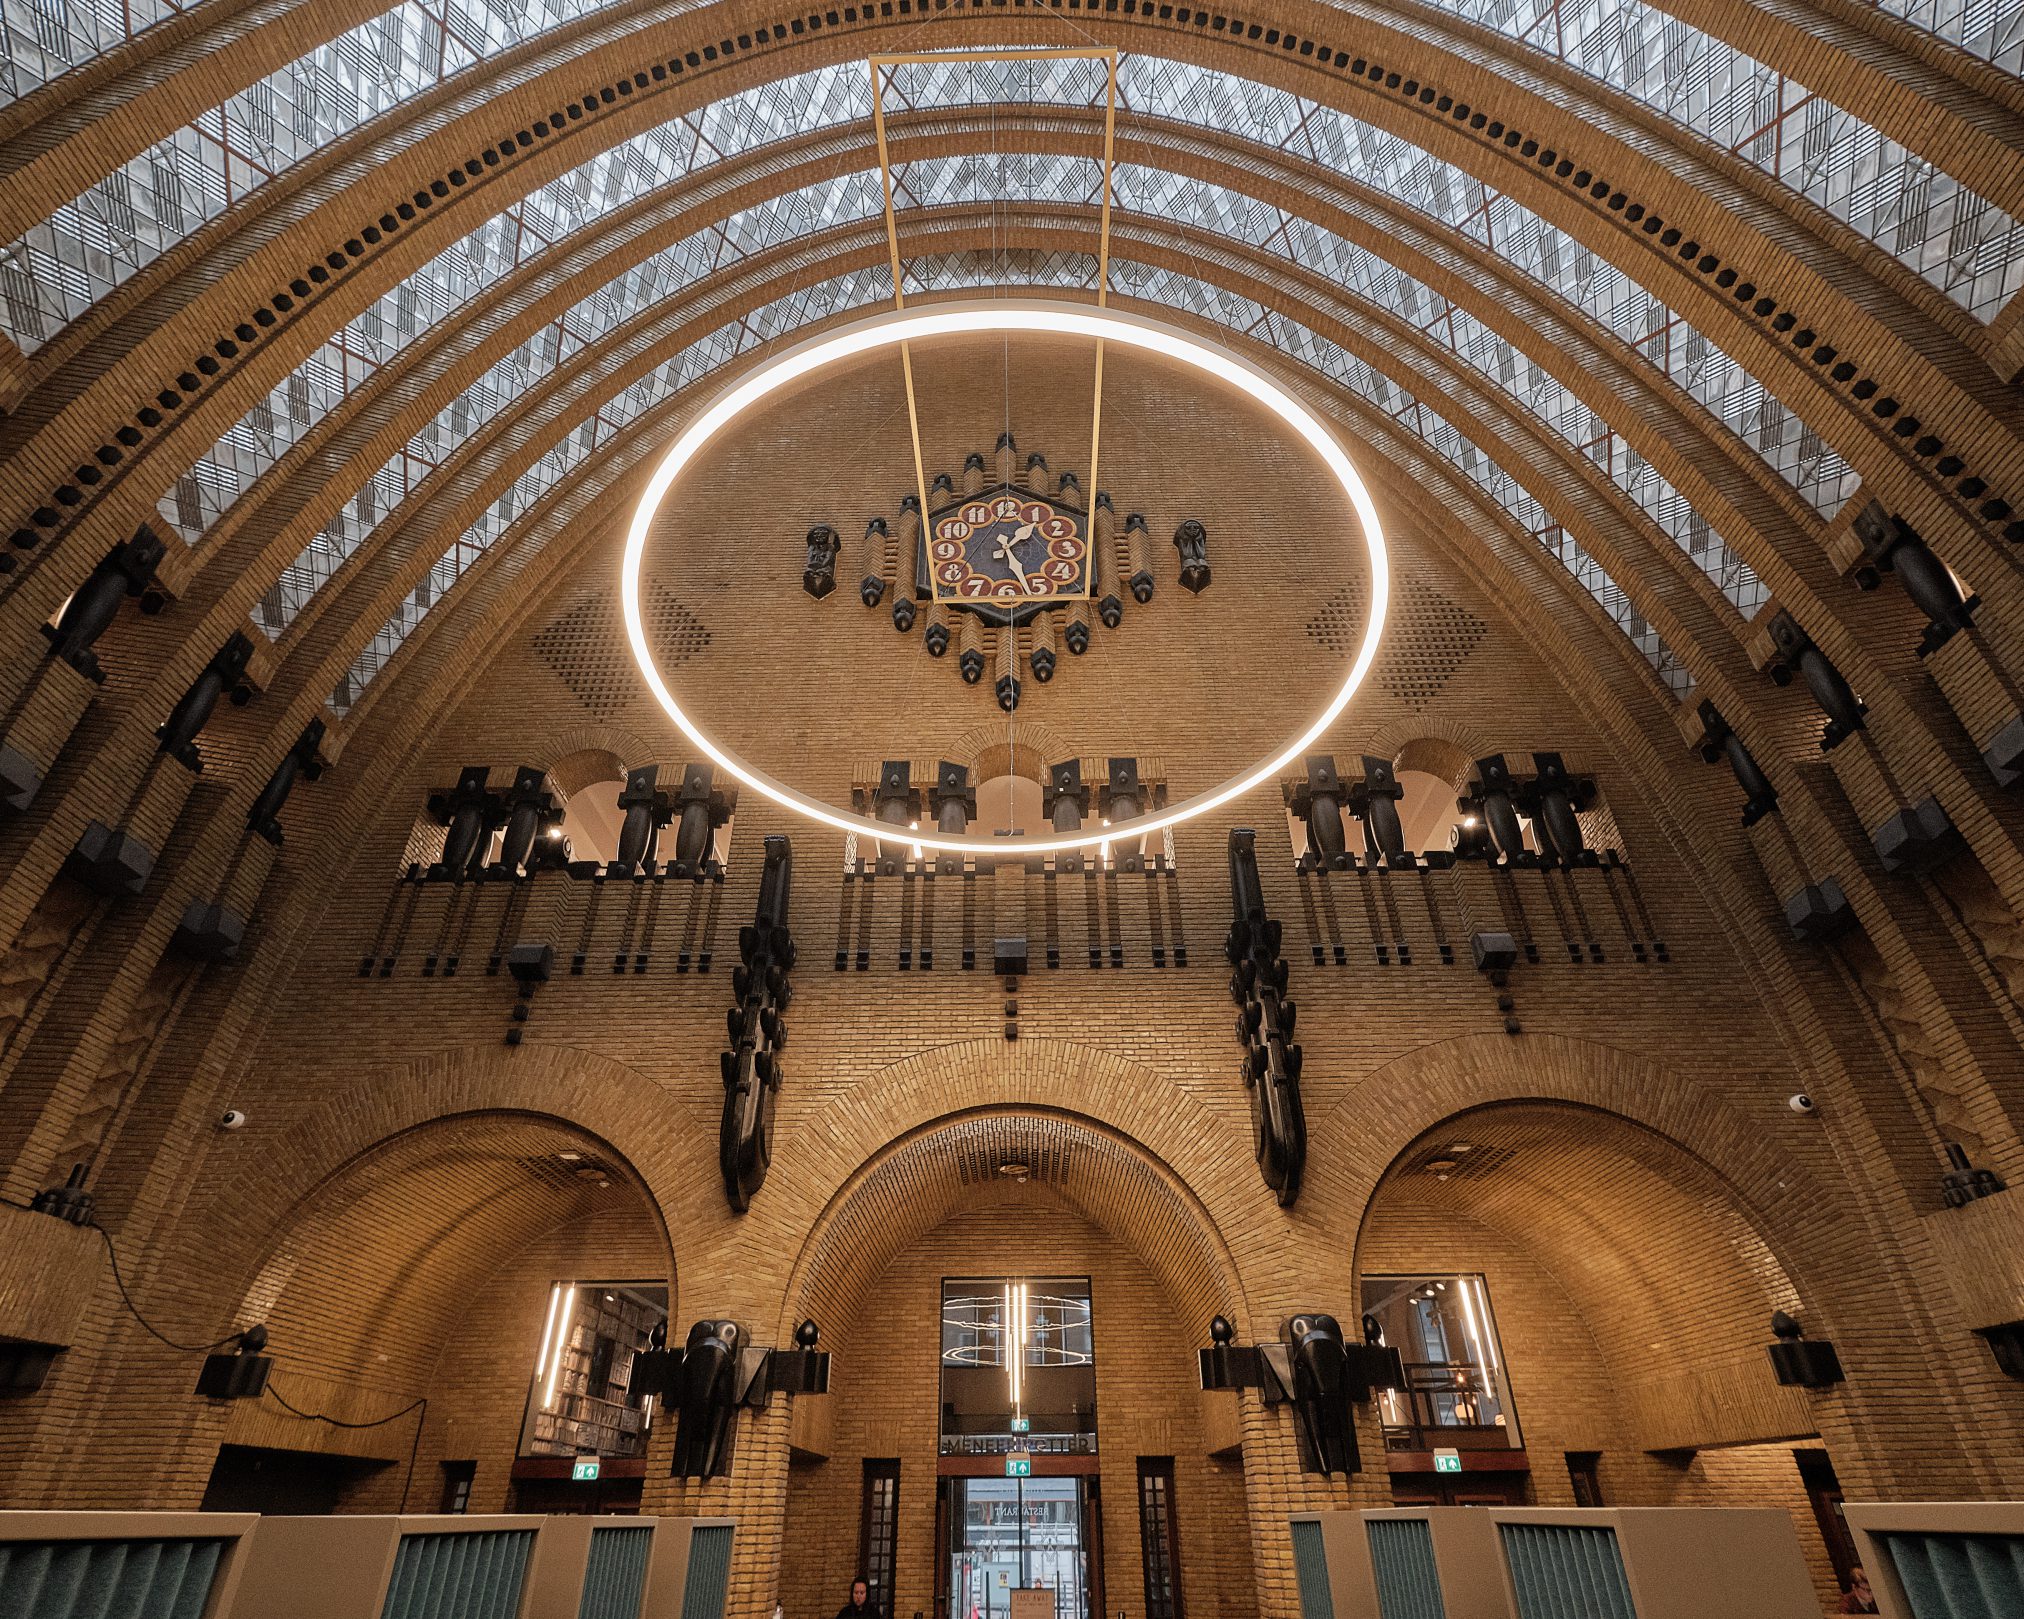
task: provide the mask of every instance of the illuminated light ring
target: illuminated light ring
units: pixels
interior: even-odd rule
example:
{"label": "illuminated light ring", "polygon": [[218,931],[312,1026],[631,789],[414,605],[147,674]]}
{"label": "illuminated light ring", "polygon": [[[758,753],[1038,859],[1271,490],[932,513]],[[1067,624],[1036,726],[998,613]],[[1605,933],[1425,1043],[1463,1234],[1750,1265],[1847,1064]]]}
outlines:
{"label": "illuminated light ring", "polygon": [[[1227,350],[1157,321],[1123,312],[1036,300],[990,300],[889,311],[794,346],[727,388],[686,428],[658,465],[632,518],[622,564],[622,603],[626,632],[637,664],[655,698],[691,743],[743,785],[785,808],[839,831],[934,851],[975,855],[1065,852],[1153,834],[1207,813],[1274,779],[1303,756],[1338,718],[1368,672],[1378,649],[1390,588],[1388,559],[1378,516],[1361,477],[1334,435],[1313,412],[1261,369]],[[1370,616],[1361,644],[1339,688],[1305,730],[1274,755],[1221,784],[1162,811],[1074,835],[948,836],[929,829],[904,828],[835,809],[777,781],[714,742],[680,705],[652,659],[642,620],[641,577],[645,547],[662,502],[673,484],[707,446],[749,408],[819,368],[904,342],[998,333],[1078,337],[1122,345],[1205,372],[1267,409],[1309,446],[1337,480],[1361,524],[1371,572]]]}

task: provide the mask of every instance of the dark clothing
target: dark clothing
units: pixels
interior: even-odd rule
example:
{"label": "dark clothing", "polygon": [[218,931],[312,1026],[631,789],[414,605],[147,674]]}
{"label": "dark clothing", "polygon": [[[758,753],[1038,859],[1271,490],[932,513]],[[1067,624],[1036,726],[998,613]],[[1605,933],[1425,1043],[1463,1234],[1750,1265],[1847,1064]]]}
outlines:
{"label": "dark clothing", "polygon": [[880,1609],[876,1601],[868,1599],[862,1606],[847,1600],[838,1611],[835,1619],[880,1619]]}
{"label": "dark clothing", "polygon": [[1845,1594],[1839,1612],[1843,1614],[1874,1614],[1879,1611],[1873,1595],[1864,1597],[1852,1590]]}

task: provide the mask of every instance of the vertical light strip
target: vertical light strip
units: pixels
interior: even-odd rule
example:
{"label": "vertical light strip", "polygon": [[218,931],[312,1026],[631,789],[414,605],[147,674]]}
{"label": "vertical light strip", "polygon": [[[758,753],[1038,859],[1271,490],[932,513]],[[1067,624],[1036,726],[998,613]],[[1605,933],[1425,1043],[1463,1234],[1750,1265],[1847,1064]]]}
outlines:
{"label": "vertical light strip", "polygon": [[1487,1352],[1489,1369],[1494,1373],[1500,1373],[1495,1341],[1495,1331],[1488,1307],[1486,1286],[1474,1278],[1465,1280],[1464,1286],[1477,1293],[1478,1312],[1480,1316],[1483,1344]]}
{"label": "vertical light strip", "polygon": [[1001,1351],[1007,1371],[1008,1402],[1016,1414],[1018,1407],[1018,1374],[1012,1352],[1014,1334],[1013,1319],[1014,1284],[1008,1281],[1003,1285],[1003,1300],[1001,1312]]}
{"label": "vertical light strip", "polygon": [[575,1298],[576,1284],[572,1281],[565,1285],[553,1356],[549,1368],[543,1403],[544,1409],[553,1409],[559,1378],[559,1372],[568,1340],[568,1334]]}
{"label": "vertical light strip", "polygon": [[560,1304],[561,1284],[552,1282],[548,1308],[534,1378],[538,1382],[546,1376],[550,1350],[553,1344],[557,1312]]}
{"label": "vertical light strip", "polygon": [[1476,1367],[1485,1374],[1486,1382],[1489,1377],[1490,1367],[1483,1348],[1483,1344],[1468,1278],[1458,1276],[1457,1281],[1469,1337],[1474,1348],[1474,1359]]}

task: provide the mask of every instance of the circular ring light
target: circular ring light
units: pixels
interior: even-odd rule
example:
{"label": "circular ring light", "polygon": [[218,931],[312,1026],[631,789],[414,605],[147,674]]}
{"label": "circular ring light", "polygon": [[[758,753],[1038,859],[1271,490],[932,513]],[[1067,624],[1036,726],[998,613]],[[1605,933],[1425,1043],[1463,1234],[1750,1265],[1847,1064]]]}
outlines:
{"label": "circular ring light", "polygon": [[[653,695],[690,742],[743,785],[796,813],[837,830],[934,851],[982,855],[1063,852],[1154,833],[1201,816],[1271,780],[1299,759],[1340,715],[1375,660],[1387,606],[1390,570],[1378,516],[1358,471],[1322,420],[1263,370],[1235,354],[1161,322],[1115,311],[1036,300],[990,300],[887,312],[790,348],[726,389],[687,427],[657,466],[632,519],[622,564],[622,611],[633,654]],[[776,780],[715,742],[680,704],[653,660],[641,617],[641,573],[649,533],[666,494],[695,459],[744,412],[821,367],[905,342],[982,334],[1018,334],[1085,338],[1140,350],[1206,373],[1267,409],[1307,444],[1341,487],[1361,527],[1371,574],[1371,610],[1363,639],[1340,684],[1302,731],[1274,754],[1211,789],[1157,813],[1071,835],[998,837],[985,835],[946,836],[930,828],[903,828],[828,806]]]}

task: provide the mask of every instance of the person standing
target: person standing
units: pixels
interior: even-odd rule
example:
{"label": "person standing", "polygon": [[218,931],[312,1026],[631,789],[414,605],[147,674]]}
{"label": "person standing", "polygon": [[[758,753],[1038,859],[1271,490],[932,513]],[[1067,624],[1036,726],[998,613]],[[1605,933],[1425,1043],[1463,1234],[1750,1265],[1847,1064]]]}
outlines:
{"label": "person standing", "polygon": [[1838,1611],[1842,1614],[1876,1614],[1879,1610],[1865,1570],[1859,1563],[1852,1568],[1849,1588]]}
{"label": "person standing", "polygon": [[850,1598],[838,1611],[835,1619],[879,1619],[877,1607],[870,1600],[868,1582],[861,1577],[854,1580],[850,1589]]}

